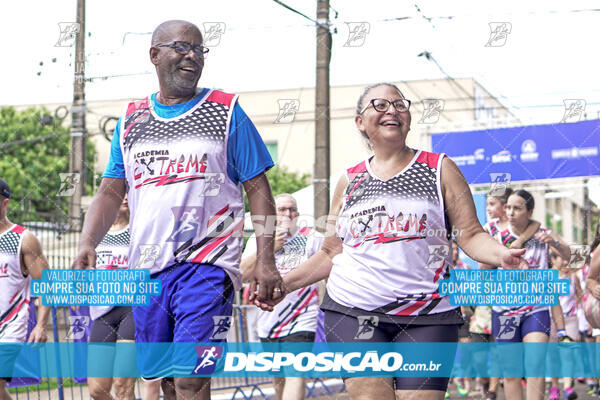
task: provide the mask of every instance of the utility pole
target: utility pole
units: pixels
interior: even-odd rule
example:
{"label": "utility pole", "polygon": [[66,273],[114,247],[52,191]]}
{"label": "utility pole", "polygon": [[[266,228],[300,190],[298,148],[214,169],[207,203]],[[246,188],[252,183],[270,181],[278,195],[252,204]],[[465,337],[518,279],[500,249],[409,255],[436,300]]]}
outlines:
{"label": "utility pole", "polygon": [[582,235],[582,243],[590,245],[594,237],[593,224],[592,220],[593,220],[591,212],[591,204],[589,196],[589,191],[588,187],[589,179],[586,178],[582,180],[584,184],[583,189],[583,200],[584,204],[583,208],[584,212],[584,219]]}
{"label": "utility pole", "polygon": [[74,93],[71,111],[72,121],[70,140],[70,156],[69,171],[72,175],[69,183],[75,186],[75,190],[73,194],[69,199],[69,218],[74,228],[78,229],[81,227],[79,218],[81,217],[81,200],[84,193],[85,184],[86,134],[86,113],[85,90],[85,50],[84,46],[85,40],[85,0],[77,0],[77,22],[79,25],[79,29],[76,35],[75,50]]}
{"label": "utility pole", "polygon": [[[315,164],[313,177],[314,199],[314,217],[316,221],[329,214],[330,190],[329,178],[330,174],[330,95],[329,76],[332,39],[329,26],[329,0],[317,0],[317,38],[316,48],[317,52],[316,65],[315,132]],[[314,224],[316,229],[324,231],[325,225]]]}

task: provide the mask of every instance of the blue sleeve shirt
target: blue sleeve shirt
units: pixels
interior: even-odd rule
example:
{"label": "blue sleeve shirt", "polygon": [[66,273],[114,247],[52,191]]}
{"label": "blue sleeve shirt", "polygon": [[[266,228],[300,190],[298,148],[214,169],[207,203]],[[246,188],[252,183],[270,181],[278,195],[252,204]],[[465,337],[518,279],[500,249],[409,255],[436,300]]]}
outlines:
{"label": "blue sleeve shirt", "polygon": [[[236,102],[233,110],[227,147],[227,157],[228,161],[227,174],[234,183],[245,182],[270,169],[274,164],[266,147],[256,128],[241,106]],[[102,177],[124,179],[125,175],[124,164],[120,144],[120,133],[121,119],[119,119],[112,138],[109,162]],[[156,114],[163,118],[173,118],[186,112],[197,104],[207,93],[209,89],[203,89],[197,96],[187,102],[174,105],[164,105],[156,101],[156,94],[151,95],[151,99]]]}

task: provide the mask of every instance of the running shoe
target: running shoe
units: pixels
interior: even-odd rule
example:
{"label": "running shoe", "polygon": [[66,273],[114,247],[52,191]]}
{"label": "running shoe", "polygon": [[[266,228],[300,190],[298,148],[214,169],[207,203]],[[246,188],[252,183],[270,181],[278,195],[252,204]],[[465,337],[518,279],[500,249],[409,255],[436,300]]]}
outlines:
{"label": "running shoe", "polygon": [[549,400],[560,400],[560,395],[559,388],[557,387],[551,387],[550,389],[550,393]]}
{"label": "running shoe", "polygon": [[590,395],[594,395],[596,391],[596,385],[594,384],[588,384],[588,389],[587,394]]}
{"label": "running shoe", "polygon": [[459,396],[463,397],[468,396],[469,392],[469,388],[466,388],[465,382],[463,378],[455,378],[454,381],[457,387],[457,392]]}

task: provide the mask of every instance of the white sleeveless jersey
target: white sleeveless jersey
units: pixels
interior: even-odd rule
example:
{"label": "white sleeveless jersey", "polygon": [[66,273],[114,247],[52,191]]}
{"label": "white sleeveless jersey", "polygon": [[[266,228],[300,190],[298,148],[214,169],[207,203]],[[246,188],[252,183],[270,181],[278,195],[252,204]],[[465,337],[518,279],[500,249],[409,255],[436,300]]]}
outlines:
{"label": "white sleeveless jersey", "polygon": [[158,272],[176,263],[188,263],[211,264],[222,268],[228,273],[237,289],[241,286],[239,268],[242,245],[244,206],[241,183],[234,184],[227,174],[227,146],[232,112],[238,96],[211,89],[193,108],[179,116],[167,119],[158,116],[148,98],[129,104],[126,114],[122,119],[120,144],[123,155],[126,177],[129,187],[128,196],[131,212],[130,226],[131,240],[129,259],[131,268],[149,268],[152,274]]}
{"label": "white sleeveless jersey", "polygon": [[9,229],[0,235],[0,342],[22,342],[26,340],[28,318],[29,314],[30,292],[30,284],[31,280],[30,276],[23,276],[21,268],[21,251],[25,228],[18,225],[14,225]]}
{"label": "white sleeveless jersey", "polygon": [[[273,339],[287,336],[299,332],[316,332],[319,302],[317,283],[291,292],[270,312],[259,310],[256,322],[259,337]],[[309,228],[302,228],[283,245],[275,254],[276,266],[282,277],[294,269],[318,251],[322,244],[323,238],[315,231]],[[256,252],[256,239],[253,235],[249,240],[244,251],[244,257],[250,256]]]}
{"label": "white sleeveless jersey", "polygon": [[441,313],[457,308],[450,305],[448,298],[440,296],[438,290],[439,280],[447,275],[452,265],[451,249],[441,187],[441,166],[444,155],[422,151],[417,151],[410,163],[400,173],[384,182],[372,173],[368,159],[347,170],[349,184],[345,192],[344,203],[337,222],[337,232],[343,243],[343,252],[333,258],[333,265],[327,285],[327,293],[332,300],[343,306],[374,312],[402,316],[418,316]]}
{"label": "white sleeveless jersey", "polygon": [[498,241],[501,242],[501,236],[500,238],[501,233],[498,225],[500,221],[498,218],[494,218],[487,222],[483,227],[484,230]]}
{"label": "white sleeveless jersey", "polygon": [[559,296],[559,302],[561,306],[564,316],[576,316],[578,307],[575,289],[575,282],[574,278],[573,273],[569,273],[567,276],[559,275],[560,279],[569,279],[569,294],[567,295]]}
{"label": "white sleeveless jersey", "polygon": [[[113,232],[108,232],[96,248],[96,269],[125,269],[129,267],[128,259],[129,245],[130,241],[129,226],[119,231]],[[93,306],[89,308],[91,320],[94,320],[108,313],[114,307],[110,306]]]}
{"label": "white sleeveless jersey", "polygon": [[[530,269],[548,269],[548,245],[532,237],[524,245],[526,251],[523,257],[528,263]],[[538,311],[549,310],[549,306],[523,305],[518,307],[498,306],[493,306],[493,311],[506,315],[530,315]],[[497,232],[494,238],[508,248],[518,237],[508,228],[504,230],[500,230],[497,226],[496,222],[493,220],[489,222],[490,232]],[[537,232],[550,233],[551,231],[541,227]]]}

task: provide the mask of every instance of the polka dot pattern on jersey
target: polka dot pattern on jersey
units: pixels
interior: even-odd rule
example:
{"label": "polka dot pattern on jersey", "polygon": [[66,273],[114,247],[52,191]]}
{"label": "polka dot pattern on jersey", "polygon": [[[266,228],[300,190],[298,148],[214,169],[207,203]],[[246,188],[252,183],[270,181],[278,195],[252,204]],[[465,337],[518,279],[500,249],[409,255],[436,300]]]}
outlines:
{"label": "polka dot pattern on jersey", "polygon": [[[224,142],[227,120],[228,122],[229,107],[219,103],[204,100],[194,111],[184,117],[165,120],[157,119],[151,114],[141,117],[140,116],[149,111],[142,109],[137,111],[128,118],[124,129],[131,128],[125,137],[124,142],[125,148],[130,149],[135,144],[144,145],[167,144],[189,139],[196,139],[220,142]],[[134,121],[138,122],[131,126]]]}
{"label": "polka dot pattern on jersey", "polygon": [[306,249],[307,237],[302,235],[296,235],[293,239],[285,243],[275,254],[284,254],[286,255],[291,254],[295,254],[304,255]]}
{"label": "polka dot pattern on jersey", "polygon": [[436,176],[437,169],[431,168],[427,164],[419,162],[415,162],[408,170],[386,181],[382,181],[370,175],[367,170],[362,173],[357,175],[348,186],[346,193],[347,200],[345,205],[345,209],[358,205],[369,203],[386,196],[396,196],[401,197],[406,200],[414,200],[438,202],[439,200],[437,191]]}
{"label": "polka dot pattern on jersey", "polygon": [[130,237],[129,228],[123,231],[115,234],[109,232],[105,236],[100,243],[100,245],[107,246],[129,247],[130,241]]}
{"label": "polka dot pattern on jersey", "polygon": [[5,254],[13,255],[17,254],[18,250],[20,235],[14,232],[9,231],[4,234],[0,236],[0,253]]}

